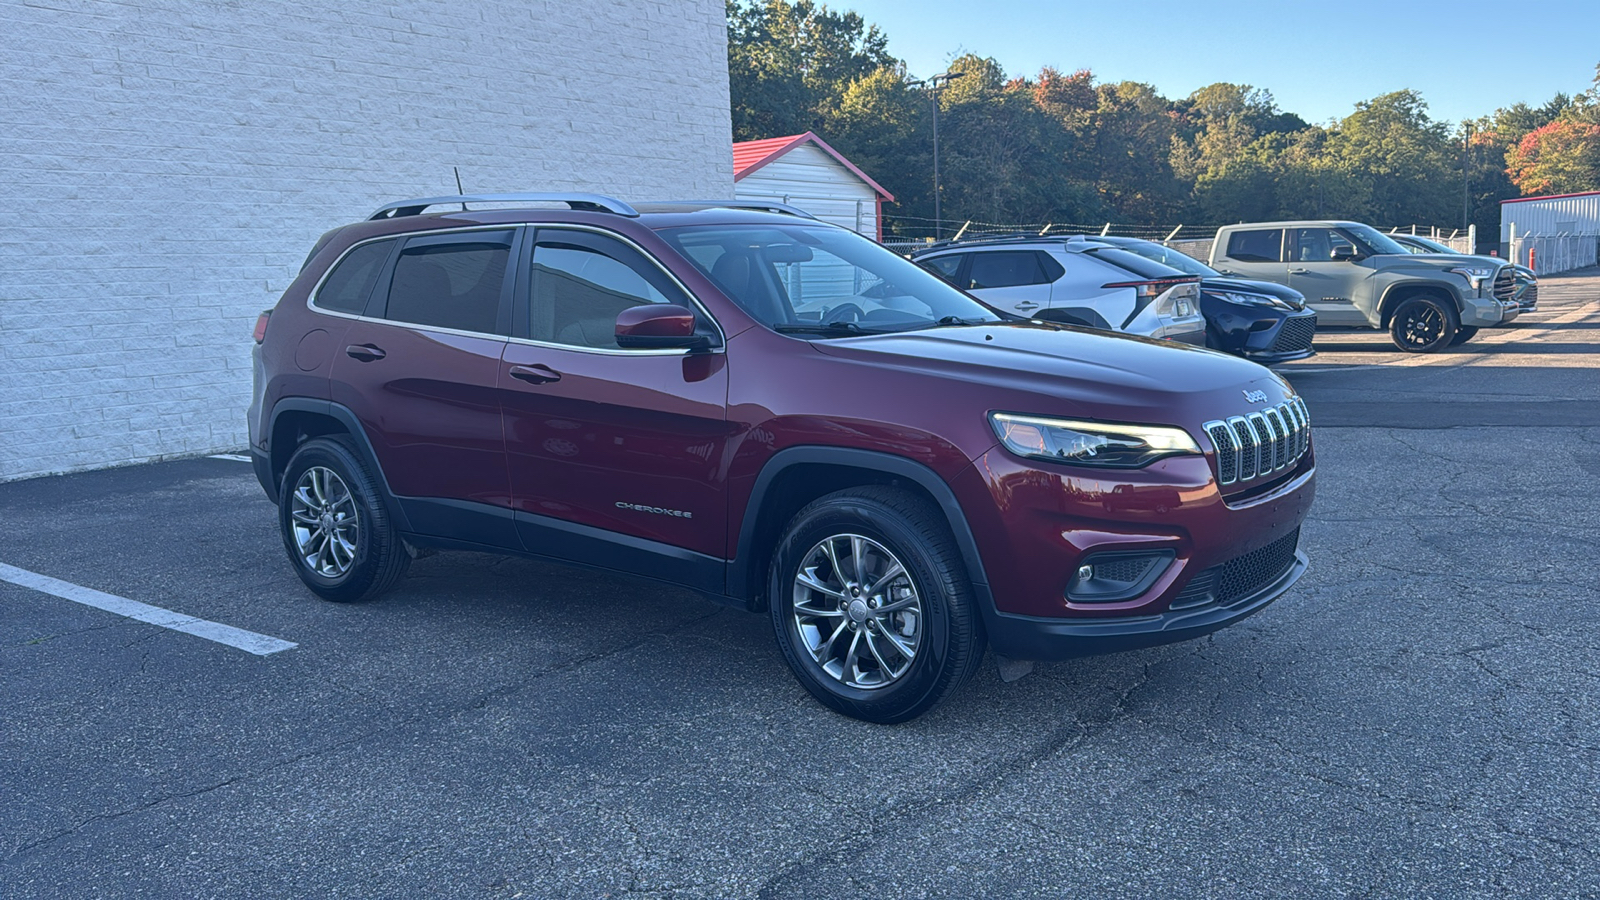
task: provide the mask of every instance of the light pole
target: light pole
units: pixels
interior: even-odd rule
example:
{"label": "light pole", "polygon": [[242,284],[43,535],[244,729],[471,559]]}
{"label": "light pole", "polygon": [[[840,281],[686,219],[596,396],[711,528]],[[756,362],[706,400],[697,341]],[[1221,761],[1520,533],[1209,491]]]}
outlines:
{"label": "light pole", "polygon": [[[1470,227],[1469,205],[1469,172],[1471,160],[1471,151],[1470,153],[1472,126],[1470,121],[1464,123],[1463,160],[1462,166],[1463,174],[1463,231]],[[1477,248],[1473,248],[1474,253]]]}
{"label": "light pole", "polygon": [[924,80],[912,82],[912,85],[928,88],[932,103],[933,160],[935,231],[935,239],[942,237],[941,196],[939,169],[938,113],[939,109],[938,92],[951,81],[966,76],[967,72],[948,71],[931,76]]}

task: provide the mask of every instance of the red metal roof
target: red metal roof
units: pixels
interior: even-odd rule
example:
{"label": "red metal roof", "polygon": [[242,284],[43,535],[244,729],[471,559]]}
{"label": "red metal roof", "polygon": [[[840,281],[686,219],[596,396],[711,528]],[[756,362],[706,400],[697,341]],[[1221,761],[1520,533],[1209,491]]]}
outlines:
{"label": "red metal roof", "polygon": [[733,143],[734,180],[738,181],[771,162],[781,157],[796,147],[808,141],[814,144],[838,161],[872,188],[885,200],[894,201],[894,196],[868,176],[841,154],[812,132],[805,134]]}
{"label": "red metal roof", "polygon": [[[1600,191],[1587,191],[1574,193],[1549,195],[1515,198],[1499,201],[1503,204],[1540,200],[1559,199],[1573,197],[1591,196],[1600,195]],[[735,156],[737,168],[737,150]]]}

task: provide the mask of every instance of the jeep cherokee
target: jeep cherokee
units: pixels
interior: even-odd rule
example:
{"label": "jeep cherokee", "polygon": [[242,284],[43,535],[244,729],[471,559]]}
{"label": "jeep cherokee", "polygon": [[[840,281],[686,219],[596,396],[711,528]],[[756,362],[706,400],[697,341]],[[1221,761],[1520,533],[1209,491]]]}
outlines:
{"label": "jeep cherokee", "polygon": [[313,593],[333,601],[363,600],[391,589],[423,547],[513,553],[644,576],[770,617],[781,649],[800,684],[833,710],[876,722],[904,721],[933,707],[971,676],[988,645],[1003,661],[1060,659],[1193,638],[1242,619],[1280,596],[1305,570],[1298,529],[1313,499],[1313,451],[1306,407],[1285,382],[1261,366],[1204,350],[1003,316],[870,240],[786,208],[692,201],[634,206],[598,195],[518,194],[407,200],[323,236],[278,304],[257,322],[249,441],[258,480],[276,505],[290,565]]}

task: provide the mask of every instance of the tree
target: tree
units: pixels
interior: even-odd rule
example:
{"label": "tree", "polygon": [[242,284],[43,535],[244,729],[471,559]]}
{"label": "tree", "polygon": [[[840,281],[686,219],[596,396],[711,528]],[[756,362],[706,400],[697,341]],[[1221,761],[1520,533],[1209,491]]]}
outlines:
{"label": "tree", "polygon": [[850,83],[881,68],[901,65],[886,52],[887,39],[876,26],[869,26],[854,12],[836,13],[809,0],[728,1],[729,71],[734,140],[752,140],[816,130]]}
{"label": "tree", "polygon": [[1575,121],[1559,120],[1532,131],[1506,153],[1507,169],[1514,184],[1526,195],[1580,192],[1600,189],[1600,126]]}

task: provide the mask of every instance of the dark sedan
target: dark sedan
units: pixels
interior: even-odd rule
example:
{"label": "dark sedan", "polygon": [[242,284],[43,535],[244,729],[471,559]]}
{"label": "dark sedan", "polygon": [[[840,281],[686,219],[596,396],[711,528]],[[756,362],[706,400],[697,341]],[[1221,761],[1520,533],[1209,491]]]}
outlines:
{"label": "dark sedan", "polygon": [[1090,239],[1112,245],[1202,278],[1201,311],[1206,321],[1206,346],[1268,365],[1312,356],[1317,319],[1315,312],[1306,308],[1303,294],[1288,287],[1267,282],[1228,278],[1202,262],[1159,243],[1130,237],[1097,236]]}

